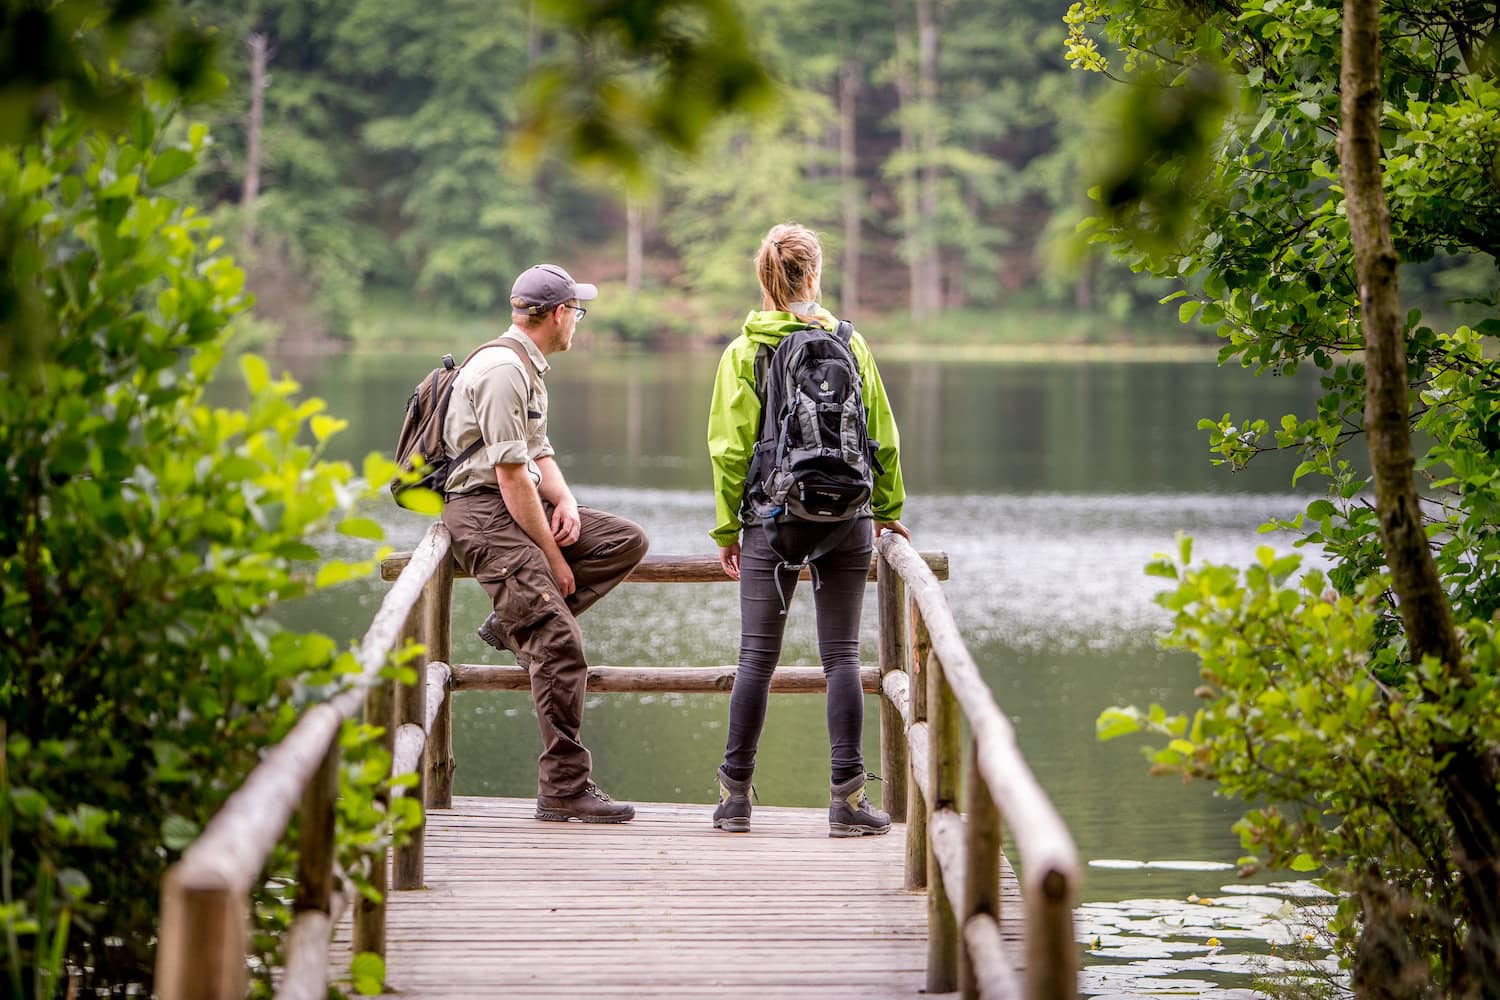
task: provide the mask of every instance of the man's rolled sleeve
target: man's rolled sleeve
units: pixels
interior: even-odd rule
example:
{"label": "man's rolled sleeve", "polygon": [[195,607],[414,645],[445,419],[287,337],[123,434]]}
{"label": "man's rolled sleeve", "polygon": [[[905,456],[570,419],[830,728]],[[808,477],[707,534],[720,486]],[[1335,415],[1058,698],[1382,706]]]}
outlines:
{"label": "man's rolled sleeve", "polygon": [[525,464],[528,459],[526,443],[522,441],[503,441],[485,447],[485,457],[487,462],[492,465],[501,464]]}

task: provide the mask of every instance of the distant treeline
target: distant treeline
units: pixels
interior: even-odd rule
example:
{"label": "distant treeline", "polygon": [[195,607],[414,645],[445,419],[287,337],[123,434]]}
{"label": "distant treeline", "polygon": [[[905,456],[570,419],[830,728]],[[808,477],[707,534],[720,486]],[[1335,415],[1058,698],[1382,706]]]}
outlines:
{"label": "distant treeline", "polygon": [[[732,303],[754,304],[751,255],[771,223],[796,218],[825,236],[825,301],[843,315],[932,317],[949,310],[1066,309],[1123,317],[1171,290],[1107,259],[1068,269],[1051,266],[1048,246],[1086,212],[1089,158],[1099,147],[1090,117],[1098,76],[1068,69],[1062,6],[1053,0],[764,0],[743,7],[758,51],[783,88],[778,106],[760,117],[723,122],[696,157],[649,153],[650,185],[631,192],[624,177],[588,173],[549,159],[525,173],[506,155],[520,125],[521,94],[538,69],[591,74],[616,58],[548,25],[538,0],[188,0],[188,11],[219,26],[229,87],[220,102],[192,113],[208,120],[218,145],[213,169],[198,176],[200,198],[239,244],[262,317],[279,322],[289,336],[345,334],[366,299],[463,314],[502,308],[512,275],[532,261],[555,260],[607,286],[596,320],[623,339],[656,340],[695,333]],[[556,114],[574,114],[561,89]],[[610,112],[627,117],[639,110],[623,104]]]}

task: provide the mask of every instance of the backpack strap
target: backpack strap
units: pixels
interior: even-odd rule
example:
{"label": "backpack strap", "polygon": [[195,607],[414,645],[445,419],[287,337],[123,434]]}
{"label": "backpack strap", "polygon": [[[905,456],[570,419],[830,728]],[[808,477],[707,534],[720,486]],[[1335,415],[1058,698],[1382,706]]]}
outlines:
{"label": "backpack strap", "polygon": [[[466,357],[460,368],[468,363],[483,350],[493,347],[507,348],[521,358],[523,370],[528,373],[528,399],[534,388],[535,379],[540,377],[532,360],[523,347],[510,338],[501,337],[493,339],[478,346]],[[452,461],[457,465],[461,465],[471,457],[483,443],[482,433]],[[446,395],[442,402],[442,419],[446,424],[446,413],[448,399]],[[452,382],[447,389],[451,395]]]}
{"label": "backpack strap", "polygon": [[[535,365],[528,352],[512,338],[498,338],[488,343],[483,345],[474,352],[475,354],[488,347],[501,347],[512,351],[522,362],[523,369],[529,374],[527,382],[529,395],[536,379],[540,377]],[[474,357],[471,353],[470,358]]]}
{"label": "backpack strap", "polygon": [[759,342],[754,360],[754,384],[756,393],[764,407],[766,393],[765,382],[769,370],[771,358],[775,350],[770,345]]}

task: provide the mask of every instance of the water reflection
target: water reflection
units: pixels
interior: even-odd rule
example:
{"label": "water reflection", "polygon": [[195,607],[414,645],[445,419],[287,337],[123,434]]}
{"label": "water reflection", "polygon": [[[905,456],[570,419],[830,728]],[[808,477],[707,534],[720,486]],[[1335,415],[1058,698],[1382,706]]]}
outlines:
{"label": "water reflection", "polygon": [[[1207,363],[968,364],[894,361],[882,364],[883,377],[901,427],[905,473],[913,489],[926,494],[1056,492],[1090,494],[1181,492],[1235,493],[1285,490],[1295,459],[1269,454],[1236,475],[1212,466],[1198,419],[1232,413],[1273,419],[1289,411],[1311,416],[1318,386],[1306,372],[1294,378],[1260,378]],[[572,353],[552,358],[550,431],[566,473],[575,482],[671,489],[705,490],[709,474],[704,438],[715,357],[708,355],[601,358]],[[334,454],[352,458],[391,447],[410,388],[437,360],[431,353],[333,358],[307,377],[306,387],[329,400],[331,412],[350,421],[350,430],[335,440]]]}

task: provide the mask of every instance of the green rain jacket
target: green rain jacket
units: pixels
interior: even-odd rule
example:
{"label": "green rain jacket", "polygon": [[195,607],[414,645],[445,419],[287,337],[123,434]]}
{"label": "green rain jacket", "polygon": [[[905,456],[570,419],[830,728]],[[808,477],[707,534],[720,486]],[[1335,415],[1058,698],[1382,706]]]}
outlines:
{"label": "green rain jacket", "polygon": [[[787,311],[750,311],[739,335],[727,346],[719,362],[709,416],[707,439],[711,459],[717,523],[710,535],[721,548],[737,542],[741,528],[740,513],[749,461],[759,430],[761,403],[755,388],[755,359],[760,343],[774,347],[788,334],[807,325]],[[875,520],[883,522],[897,521],[901,515],[905,496],[899,461],[899,434],[872,352],[859,332],[854,332],[850,346],[859,370],[869,436],[878,443],[878,458],[885,471],[876,477],[870,506]],[[831,331],[838,323],[832,314],[820,308],[817,316],[823,326]]]}

